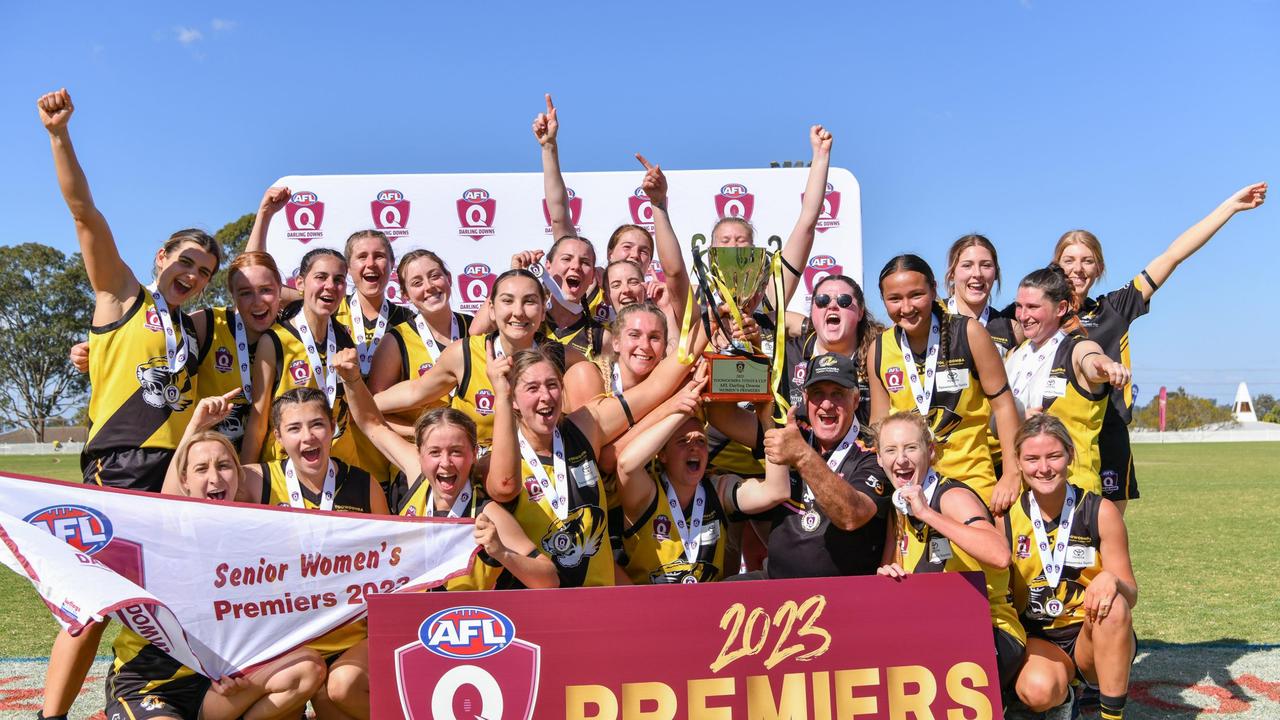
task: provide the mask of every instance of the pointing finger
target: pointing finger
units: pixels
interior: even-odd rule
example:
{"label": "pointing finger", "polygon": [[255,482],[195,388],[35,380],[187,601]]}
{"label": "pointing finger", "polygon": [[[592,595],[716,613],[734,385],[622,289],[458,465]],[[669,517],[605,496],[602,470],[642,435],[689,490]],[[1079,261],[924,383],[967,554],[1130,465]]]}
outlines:
{"label": "pointing finger", "polygon": [[636,159],[640,162],[645,169],[648,170],[652,169],[653,167],[642,154],[636,153],[635,155]]}
{"label": "pointing finger", "polygon": [[229,392],[222,395],[221,397],[223,401],[230,402],[236,397],[241,394],[243,388],[237,387]]}
{"label": "pointing finger", "polygon": [[547,112],[550,115],[555,109],[551,94],[546,92],[545,97]]}

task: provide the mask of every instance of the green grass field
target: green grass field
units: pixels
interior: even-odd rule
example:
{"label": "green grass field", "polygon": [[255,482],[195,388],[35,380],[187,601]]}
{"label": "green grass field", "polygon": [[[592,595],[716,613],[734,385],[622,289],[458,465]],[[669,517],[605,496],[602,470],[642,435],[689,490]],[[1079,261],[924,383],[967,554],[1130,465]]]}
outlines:
{"label": "green grass field", "polygon": [[[1268,443],[1135,445],[1142,499],[1131,504],[1127,517],[1134,565],[1140,587],[1139,606],[1134,614],[1139,638],[1170,643],[1228,642],[1280,643],[1280,613],[1275,612],[1280,582],[1280,493],[1270,491],[1280,485],[1280,445]],[[45,656],[57,626],[26,580],[6,571],[0,577],[0,657]],[[0,456],[0,470],[68,480],[80,479],[75,456]],[[104,641],[104,655],[115,632],[110,631]]]}

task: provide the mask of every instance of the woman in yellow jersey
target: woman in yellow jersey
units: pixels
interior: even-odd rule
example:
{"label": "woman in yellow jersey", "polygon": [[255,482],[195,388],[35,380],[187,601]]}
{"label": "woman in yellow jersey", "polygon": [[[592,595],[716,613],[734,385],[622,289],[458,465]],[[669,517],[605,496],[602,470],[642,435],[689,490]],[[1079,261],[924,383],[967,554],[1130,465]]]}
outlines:
{"label": "woman in yellow jersey", "polygon": [[567,402],[566,409],[571,412],[602,395],[619,396],[646,379],[667,355],[668,328],[666,318],[660,309],[652,303],[646,301],[623,306],[612,323],[613,328],[610,351],[591,361],[576,364],[565,373]]}
{"label": "woman in yellow jersey", "polygon": [[[499,355],[507,356],[548,342],[540,333],[545,315],[546,289],[528,270],[505,271],[495,280],[486,310],[498,331],[481,336],[471,336],[444,349],[439,359],[427,373],[399,383],[375,395],[379,410],[385,414],[415,410],[454,393],[451,405],[465,413],[476,422],[480,447],[485,450],[491,445],[495,395],[487,377],[488,345]],[[584,359],[578,352],[565,348],[564,359],[569,366]]]}
{"label": "woman in yellow jersey", "polygon": [[893,502],[897,510],[885,551],[885,564],[877,574],[900,579],[914,573],[980,571],[985,575],[1001,688],[1009,687],[1025,655],[1026,635],[1010,602],[1010,551],[981,498],[966,485],[940,475],[932,466],[937,454],[929,426],[919,414],[898,411],[879,422],[877,433],[877,453],[880,464],[895,487]]}
{"label": "woman in yellow jersey", "polygon": [[1071,434],[1076,448],[1070,470],[1071,483],[1101,495],[1098,437],[1111,387],[1125,385],[1131,376],[1127,367],[1103,354],[1100,346],[1080,333],[1079,323],[1070,304],[1071,291],[1066,276],[1057,265],[1026,275],[1019,285],[1016,302],[1016,315],[1025,340],[1006,357],[1006,367],[1015,403],[1022,417],[1046,412],[1061,419]]}
{"label": "woman in yellow jersey", "polygon": [[[1267,183],[1255,183],[1239,190],[1180,236],[1126,285],[1118,290],[1091,298],[1087,294],[1106,269],[1101,244],[1096,236],[1085,230],[1073,230],[1064,234],[1055,245],[1052,261],[1063,267],[1072,285],[1072,303],[1089,337],[1100,345],[1105,353],[1130,367],[1129,328],[1133,321],[1147,313],[1153,293],[1170,278],[1176,268],[1209,241],[1235,214],[1258,207],[1266,200]],[[1127,427],[1132,418],[1134,385],[1112,388],[1099,439],[1103,496],[1117,503],[1122,513],[1128,500],[1139,497]]]}
{"label": "woman in yellow jersey", "polygon": [[300,264],[300,274],[304,296],[301,310],[290,318],[276,323],[260,338],[255,356],[253,376],[253,403],[241,450],[241,460],[246,464],[279,459],[284,453],[272,430],[273,401],[292,389],[309,387],[320,390],[329,402],[334,423],[334,455],[351,464],[358,464],[354,440],[347,430],[347,411],[337,373],[331,366],[336,351],[354,347],[350,335],[332,318],[344,294],[347,266],[344,258],[331,249],[319,248],[305,254]]}
{"label": "woman in yellow jersey", "polygon": [[[496,395],[492,455],[485,486],[490,497],[499,502],[511,503],[512,512],[528,536],[556,563],[562,587],[614,584],[614,563],[608,545],[607,494],[596,462],[602,448],[623,434],[630,424],[620,399],[605,396],[566,416],[563,412],[563,372],[557,356],[545,345],[500,358],[490,357],[486,368]],[[628,400],[634,413],[644,416],[673,394],[688,372],[688,367],[669,357],[644,381],[630,391]]]}
{"label": "woman in yellow jersey", "polygon": [[949,294],[945,302],[949,313],[974,318],[985,327],[1002,354],[1010,350],[1020,341],[1010,307],[1000,311],[992,306],[993,289],[1000,286],[1001,276],[997,252],[993,243],[981,234],[968,234],[954,241],[948,250],[947,269],[943,279]]}
{"label": "woman in yellow jersey", "polygon": [[1137,603],[1138,589],[1131,566],[1126,527],[1116,504],[1067,481],[1074,448],[1071,435],[1061,421],[1047,413],[1029,418],[1020,429],[1014,450],[1028,490],[999,522],[1007,547],[1013,555],[1013,602],[1028,633],[1027,657],[1016,683],[1017,695],[1031,710],[1039,712],[1070,701],[1070,681],[1078,673],[1101,690],[1101,717],[1105,720],[1122,719],[1136,643],[1132,623],[1132,609]]}
{"label": "woman in yellow jersey", "polygon": [[734,475],[709,476],[706,425],[698,416],[707,375],[702,370],[675,397],[669,413],[630,442],[618,455],[618,487],[625,520],[622,530],[627,561],[625,569],[633,584],[691,583],[724,580],[729,512],[761,513],[788,499],[791,490],[785,473],[778,474],[768,482],[745,481]]}
{"label": "woman in yellow jersey", "polygon": [[[625,224],[616,228],[611,234],[606,247],[607,266],[603,268],[597,266],[595,272],[598,282],[589,289],[584,302],[586,309],[591,316],[601,322],[609,321],[621,306],[617,299],[611,298],[609,271],[616,263],[627,262],[641,270],[642,295],[647,295],[655,289],[653,283],[659,284],[652,261],[654,243],[652,234],[642,226],[634,224]],[[616,291],[611,294],[621,297]]]}
{"label": "woman in yellow jersey", "polygon": [[961,315],[950,314],[937,302],[936,285],[931,267],[917,255],[905,254],[891,259],[879,274],[879,286],[889,319],[894,325],[878,337],[872,349],[871,420],[874,424],[895,411],[915,412],[926,418],[938,445],[937,472],[974,489],[998,514],[1014,500],[1020,488],[1017,474],[1006,467],[998,485],[988,444],[989,426],[993,415],[1001,445],[1011,445],[1019,423],[1003,367],[992,340],[981,324]]}

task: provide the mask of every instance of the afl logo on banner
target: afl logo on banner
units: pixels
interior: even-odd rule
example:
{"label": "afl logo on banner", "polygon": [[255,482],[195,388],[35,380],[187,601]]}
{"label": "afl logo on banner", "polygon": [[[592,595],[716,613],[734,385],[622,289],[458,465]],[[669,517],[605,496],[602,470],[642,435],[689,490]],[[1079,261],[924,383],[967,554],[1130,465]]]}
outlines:
{"label": "afl logo on banner", "polygon": [[804,271],[804,279],[808,293],[812,294],[816,286],[827,276],[843,274],[843,268],[833,256],[827,255],[818,255],[811,258]]}
{"label": "afl logo on banner", "polygon": [[496,200],[492,198],[487,190],[480,188],[473,188],[464,191],[460,199],[456,201],[457,211],[460,223],[459,235],[468,236],[477,241],[483,237],[495,235],[495,231],[492,227],[496,213]]}
{"label": "afl logo on banner", "polygon": [[834,190],[832,183],[827,183],[822,208],[816,226],[817,232],[821,233],[840,226],[840,222],[838,218],[840,206],[840,193]]}
{"label": "afl logo on banner", "polygon": [[410,203],[399,190],[392,189],[380,191],[371,203],[371,212],[375,227],[384,233],[391,240],[408,235],[407,225],[409,221]]}
{"label": "afl logo on banner", "polygon": [[[576,196],[575,191],[571,188],[566,188],[568,199],[570,217],[569,219],[571,224],[574,228],[575,233],[580,232],[581,228],[580,226],[583,201],[581,197]],[[549,207],[545,197],[542,201],[542,207],[546,224],[544,234],[551,234],[553,231]]]}
{"label": "afl logo on banner", "polygon": [[727,217],[737,217],[750,222],[754,207],[754,195],[750,193],[745,185],[738,183],[729,183],[722,186],[720,192],[715,198],[716,213],[721,220]]}
{"label": "afl logo on banner", "polygon": [[76,505],[55,505],[38,510],[26,516],[23,521],[43,529],[85,555],[95,555],[111,542],[113,535],[112,526],[108,518],[100,512],[88,507]]}
{"label": "afl logo on banner", "polygon": [[464,606],[445,609],[430,616],[419,627],[418,640],[395,650],[396,677],[403,716],[407,718],[431,718],[435,720],[512,719],[529,720],[533,715],[540,675],[540,646],[516,639],[516,628],[510,619],[497,611],[481,607]]}
{"label": "afl logo on banner", "polygon": [[315,193],[308,191],[301,191],[293,194],[286,205],[285,212],[289,229],[286,233],[286,237],[303,243],[307,243],[313,240],[323,238],[323,234],[321,230],[324,214],[324,205]]}
{"label": "afl logo on banner", "polygon": [[654,219],[652,202],[642,188],[637,187],[628,201],[631,218],[634,224],[642,226],[651,233],[654,232]]}
{"label": "afl logo on banner", "polygon": [[496,277],[488,265],[483,263],[473,263],[465,266],[464,270],[458,277],[458,288],[461,299],[460,309],[465,312],[474,312],[482,305],[489,295]]}

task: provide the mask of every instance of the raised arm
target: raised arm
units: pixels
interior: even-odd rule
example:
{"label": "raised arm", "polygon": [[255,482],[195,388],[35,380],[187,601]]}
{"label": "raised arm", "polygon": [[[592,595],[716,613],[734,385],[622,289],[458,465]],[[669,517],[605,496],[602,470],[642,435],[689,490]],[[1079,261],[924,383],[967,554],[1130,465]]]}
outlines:
{"label": "raised arm", "polygon": [[253,396],[242,442],[240,456],[242,464],[247,465],[260,462],[263,447],[267,434],[277,368],[276,348],[271,332],[265,332],[259,339],[255,353],[252,374]]}
{"label": "raised arm", "polygon": [[75,110],[69,92],[61,90],[43,95],[37,102],[40,118],[49,135],[54,163],[60,190],[74,222],[81,251],[89,279],[97,300],[93,322],[98,325],[113,322],[121,316],[126,305],[132,301],[139,291],[140,283],[122,259],[107,221],[94,203],[87,179],[77,158],[69,133],[68,123]]}
{"label": "raised arm", "polygon": [[344,395],[352,419],[377,450],[393,464],[400,468],[411,481],[421,474],[420,460],[415,446],[400,436],[387,422],[377,408],[371,393],[361,377],[356,351],[352,347],[336,352],[333,362],[344,384]]}
{"label": "raised arm", "polygon": [[675,318],[682,319],[688,299],[691,281],[685,264],[680,243],[671,223],[668,211],[668,182],[660,166],[651,165],[642,154],[634,155],[647,171],[640,186],[649,198],[655,231],[655,250],[664,275],[668,301]]}
{"label": "raised arm", "polygon": [[871,498],[853,488],[851,484],[838,474],[830,469],[820,455],[801,437],[796,420],[797,406],[792,406],[788,412],[786,425],[767,431],[765,435],[764,445],[766,460],[774,465],[794,467],[813,493],[816,501],[833,525],[845,531],[851,531],[863,525],[876,515],[877,509]]}
{"label": "raised arm", "polygon": [[647,470],[648,464],[653,460],[673,434],[690,415],[682,412],[673,412],[649,427],[632,440],[618,455],[617,467],[618,483],[625,517],[633,521],[647,508],[656,494],[656,487]]}
{"label": "raised arm", "polygon": [[736,507],[741,513],[752,514],[763,513],[788,500],[791,496],[790,477],[790,468],[784,465],[778,465],[765,461],[765,480],[744,479],[734,475],[722,475],[718,480],[722,507]]}
{"label": "raised arm", "polygon": [[[598,456],[602,447],[620,437],[635,420],[642,419],[674,394],[689,373],[690,366],[683,364],[673,355],[668,355],[645,380],[625,393],[623,398],[613,397],[602,397],[592,401],[570,415],[570,419],[583,431]],[[705,382],[705,369],[700,365],[695,378]],[[631,412],[630,419],[623,405],[624,400]]]}
{"label": "raised arm", "polygon": [[272,219],[288,202],[292,194],[290,189],[285,186],[272,186],[265,191],[243,252],[267,251],[266,238],[268,228]]}
{"label": "raised arm", "polygon": [[[1164,252],[1149,263],[1144,270],[1156,286],[1162,286],[1177,267],[1207,243],[1236,213],[1256,208],[1265,202],[1267,185],[1264,181],[1243,188],[1224,201],[1207,216],[1181,234]],[[1144,285],[1141,289],[1145,300],[1149,300],[1155,289]]]}
{"label": "raised arm", "polygon": [[494,358],[491,342],[486,347],[489,357],[486,367],[487,376],[494,391],[494,419],[491,450],[488,456],[489,467],[486,479],[486,490],[490,498],[498,502],[507,502],[517,497],[522,487],[521,468],[521,456],[518,445],[517,428],[508,373],[512,366],[512,357]]}
{"label": "raised arm", "polygon": [[557,138],[558,132],[558,117],[550,94],[545,94],[546,112],[538,114],[532,123],[532,130],[541,147],[541,152],[544,186],[544,198],[553,234],[553,239],[577,235],[570,211],[568,194],[559,163]]}
{"label": "raised arm", "polygon": [[463,354],[466,350],[467,342],[454,342],[443,350],[438,362],[423,375],[400,382],[376,394],[375,399],[378,410],[385,414],[394,413],[415,409],[445,396],[458,385],[463,369]]}
{"label": "raised arm", "polygon": [[[992,414],[995,418],[996,432],[1002,448],[1013,449],[1020,422],[1017,410],[1012,398],[1005,369],[994,344],[985,328],[977,321],[965,323],[976,372],[980,379],[982,389],[989,399]],[[1016,462],[1006,462],[994,488],[991,503],[991,511],[996,514],[1003,514],[1016,499],[1021,490],[1021,477]],[[873,414],[875,409],[874,399],[877,382],[873,382]]]}
{"label": "raised arm", "polygon": [[803,197],[802,208],[795,227],[781,250],[783,258],[796,272],[784,268],[783,277],[784,297],[782,307],[786,307],[799,285],[804,268],[808,262],[815,236],[817,223],[824,205],[833,137],[821,124],[810,127],[809,136],[813,154]]}
{"label": "raised arm", "polygon": [[[206,397],[200,400],[195,409],[178,444],[179,448],[186,444],[196,434],[215,427],[229,416],[233,408],[232,400],[241,393],[241,389],[237,388],[223,395]],[[177,456],[175,452],[167,469],[161,492],[164,494],[185,495],[178,475]]]}

